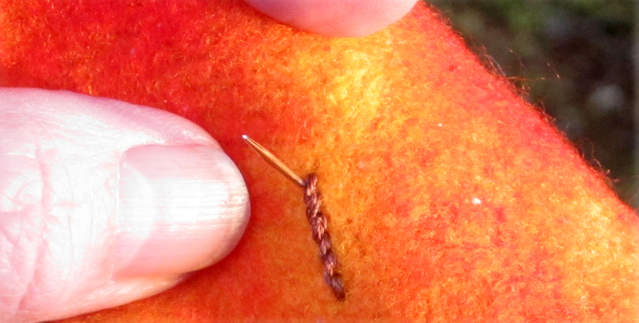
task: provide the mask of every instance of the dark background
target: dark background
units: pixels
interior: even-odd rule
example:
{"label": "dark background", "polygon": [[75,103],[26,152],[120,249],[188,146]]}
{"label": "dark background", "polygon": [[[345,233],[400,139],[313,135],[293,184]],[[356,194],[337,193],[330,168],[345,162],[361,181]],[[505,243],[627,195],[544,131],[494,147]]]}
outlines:
{"label": "dark background", "polygon": [[506,76],[517,86],[528,100],[543,109],[576,145],[582,154],[592,165],[608,175],[611,185],[625,201],[635,207],[639,206],[638,179],[633,164],[634,133],[633,122],[634,89],[633,74],[633,31],[635,20],[635,7],[639,7],[639,1],[631,0],[428,0],[430,4],[439,9],[462,35],[472,50],[480,56],[488,67]]}

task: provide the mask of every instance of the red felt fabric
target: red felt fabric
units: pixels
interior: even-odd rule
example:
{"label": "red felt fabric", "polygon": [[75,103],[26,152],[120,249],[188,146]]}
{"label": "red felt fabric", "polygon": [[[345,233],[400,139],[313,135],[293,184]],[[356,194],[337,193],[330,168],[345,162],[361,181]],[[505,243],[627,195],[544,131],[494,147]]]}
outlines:
{"label": "red felt fabric", "polygon": [[[228,258],[171,290],[148,300],[72,320],[79,322],[108,322],[207,321],[214,319],[408,319],[442,321],[633,321],[639,317],[639,223],[633,211],[618,200],[599,173],[587,165],[578,153],[538,110],[520,98],[505,80],[488,72],[435,10],[421,3],[403,20],[382,32],[360,39],[333,39],[302,32],[275,22],[237,0],[201,1],[20,1],[0,0],[0,65],[5,85],[65,89],[157,107],[180,114],[205,127],[221,144],[242,170],[251,194],[252,218],[243,241]],[[301,173],[317,172],[335,246],[341,260],[347,292],[346,302],[337,302],[322,280],[320,262],[305,219],[301,191],[266,164],[240,140],[241,133],[249,133]]]}

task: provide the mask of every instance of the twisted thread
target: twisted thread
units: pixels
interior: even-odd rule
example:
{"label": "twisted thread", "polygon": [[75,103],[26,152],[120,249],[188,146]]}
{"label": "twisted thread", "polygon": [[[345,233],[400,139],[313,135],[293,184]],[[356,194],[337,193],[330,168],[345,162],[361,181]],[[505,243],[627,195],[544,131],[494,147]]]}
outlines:
{"label": "twisted thread", "polygon": [[334,294],[338,300],[342,301],[345,297],[344,285],[342,280],[341,275],[338,271],[338,263],[336,255],[332,248],[331,238],[328,232],[326,217],[321,213],[320,208],[322,203],[320,193],[317,186],[318,180],[316,174],[309,174],[305,181],[304,190],[304,201],[307,207],[306,212],[307,218],[312,229],[312,235],[319,248],[321,260],[324,268],[324,276],[327,283],[331,288]]}

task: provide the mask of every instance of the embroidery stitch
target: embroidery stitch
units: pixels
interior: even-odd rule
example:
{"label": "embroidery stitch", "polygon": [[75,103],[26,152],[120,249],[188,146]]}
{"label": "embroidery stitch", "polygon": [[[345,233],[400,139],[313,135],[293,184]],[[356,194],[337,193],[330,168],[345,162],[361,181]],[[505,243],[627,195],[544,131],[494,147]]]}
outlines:
{"label": "embroidery stitch", "polygon": [[290,169],[280,160],[258,143],[246,135],[242,135],[242,138],[252,147],[268,162],[290,179],[304,189],[304,201],[306,205],[306,216],[312,230],[312,237],[318,245],[320,256],[324,269],[324,276],[325,280],[332,290],[336,298],[342,302],[345,298],[345,289],[341,275],[338,271],[338,264],[337,257],[332,248],[332,244],[327,225],[327,219],[320,209],[322,203],[321,196],[318,187],[318,178],[316,174],[312,173],[304,180]]}

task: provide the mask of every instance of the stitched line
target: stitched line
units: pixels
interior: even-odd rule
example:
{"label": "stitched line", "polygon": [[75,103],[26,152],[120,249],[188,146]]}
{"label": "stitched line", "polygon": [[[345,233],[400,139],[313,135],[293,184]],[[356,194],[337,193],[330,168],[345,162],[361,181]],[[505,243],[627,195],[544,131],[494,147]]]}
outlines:
{"label": "stitched line", "polygon": [[321,213],[320,208],[322,202],[321,195],[317,186],[318,180],[316,174],[310,174],[305,181],[304,192],[304,201],[307,207],[306,212],[307,218],[312,229],[312,235],[319,248],[320,257],[324,268],[324,274],[325,280],[332,290],[337,299],[341,301],[345,300],[345,293],[344,286],[341,275],[338,271],[338,264],[337,257],[332,248],[331,238],[328,232],[326,217]]}

